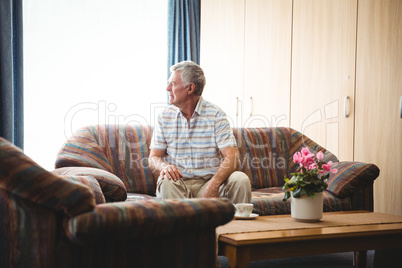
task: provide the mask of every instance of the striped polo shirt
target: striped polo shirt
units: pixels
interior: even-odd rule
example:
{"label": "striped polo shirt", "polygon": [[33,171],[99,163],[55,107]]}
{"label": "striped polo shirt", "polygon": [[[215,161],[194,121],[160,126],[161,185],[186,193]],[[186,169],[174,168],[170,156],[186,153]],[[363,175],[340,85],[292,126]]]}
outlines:
{"label": "striped polo shirt", "polygon": [[215,174],[219,167],[222,160],[219,150],[232,146],[236,146],[236,142],[225,113],[218,107],[200,97],[190,121],[190,126],[187,121],[178,107],[171,105],[167,107],[159,114],[158,121],[154,130],[150,148],[154,150],[159,150],[166,151],[164,161],[177,167],[182,173],[184,178],[202,177]]}

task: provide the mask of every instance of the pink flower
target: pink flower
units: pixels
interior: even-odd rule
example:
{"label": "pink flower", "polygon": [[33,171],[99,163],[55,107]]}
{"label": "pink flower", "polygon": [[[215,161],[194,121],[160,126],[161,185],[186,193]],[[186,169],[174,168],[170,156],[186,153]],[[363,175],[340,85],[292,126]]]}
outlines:
{"label": "pink flower", "polygon": [[303,147],[305,148],[302,148],[301,152],[303,156],[307,156],[311,157],[315,155],[313,154],[309,151],[308,147]]}
{"label": "pink flower", "polygon": [[316,156],[319,161],[321,161],[323,158],[324,155],[321,150],[320,152],[318,152]]}
{"label": "pink flower", "polygon": [[338,170],[336,169],[331,169],[331,167],[333,163],[334,162],[330,161],[326,164],[323,164],[322,167],[325,171],[329,172],[334,173],[334,174],[338,172]]}
{"label": "pink flower", "polygon": [[318,166],[316,162],[313,162],[309,167],[310,171],[311,170],[318,168]]}
{"label": "pink flower", "polygon": [[301,163],[302,159],[302,156],[300,152],[296,152],[293,156],[293,159],[294,163]]}
{"label": "pink flower", "polygon": [[330,169],[332,165],[332,161],[330,161],[326,164],[324,164],[323,163],[322,168],[326,170],[324,171],[330,171]]}
{"label": "pink flower", "polygon": [[302,159],[301,163],[304,167],[308,168],[310,165],[314,163],[314,158],[309,155],[305,156],[303,156]]}
{"label": "pink flower", "polygon": [[[307,147],[306,147],[301,150],[301,156],[300,155],[299,153],[297,161],[298,160],[299,162],[297,163],[300,163],[300,166],[304,166],[305,168],[309,168],[310,165],[314,163],[314,154],[311,153]],[[300,156],[301,157],[301,161],[300,158]]]}

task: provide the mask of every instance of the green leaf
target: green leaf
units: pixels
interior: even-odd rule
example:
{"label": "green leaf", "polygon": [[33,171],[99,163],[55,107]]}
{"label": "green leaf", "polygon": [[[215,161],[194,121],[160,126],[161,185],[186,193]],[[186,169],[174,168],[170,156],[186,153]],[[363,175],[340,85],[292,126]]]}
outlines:
{"label": "green leaf", "polygon": [[298,198],[301,196],[301,188],[297,188],[294,192],[293,190],[292,196],[293,194],[293,197]]}
{"label": "green leaf", "polygon": [[289,199],[291,195],[289,191],[287,192],[285,192],[284,197],[282,201],[285,202]]}

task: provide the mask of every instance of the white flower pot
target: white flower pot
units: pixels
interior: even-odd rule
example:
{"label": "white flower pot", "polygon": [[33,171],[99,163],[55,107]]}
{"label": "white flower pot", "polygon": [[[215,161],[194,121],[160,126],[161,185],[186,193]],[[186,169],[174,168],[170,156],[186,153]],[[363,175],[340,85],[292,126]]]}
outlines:
{"label": "white flower pot", "polygon": [[296,221],[307,222],[315,222],[319,221],[322,217],[323,211],[323,193],[317,193],[317,197],[314,199],[308,196],[301,196],[300,198],[296,198],[292,197],[291,200],[291,215]]}

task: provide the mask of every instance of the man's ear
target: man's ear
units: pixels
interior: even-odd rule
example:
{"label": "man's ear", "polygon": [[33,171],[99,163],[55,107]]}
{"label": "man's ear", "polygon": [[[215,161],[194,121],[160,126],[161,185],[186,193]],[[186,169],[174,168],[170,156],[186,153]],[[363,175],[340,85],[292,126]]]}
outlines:
{"label": "man's ear", "polygon": [[195,90],[195,85],[196,84],[192,83],[188,85],[188,95],[194,94]]}

